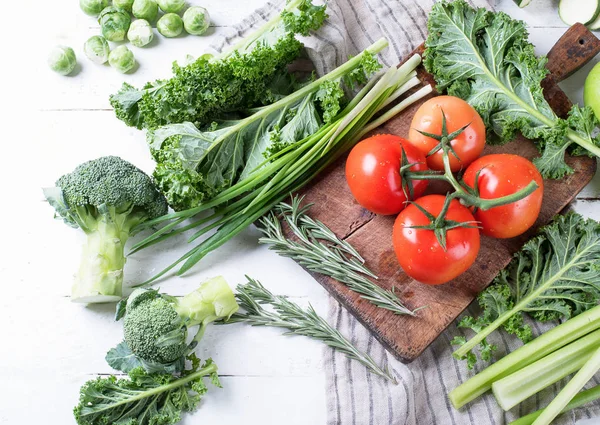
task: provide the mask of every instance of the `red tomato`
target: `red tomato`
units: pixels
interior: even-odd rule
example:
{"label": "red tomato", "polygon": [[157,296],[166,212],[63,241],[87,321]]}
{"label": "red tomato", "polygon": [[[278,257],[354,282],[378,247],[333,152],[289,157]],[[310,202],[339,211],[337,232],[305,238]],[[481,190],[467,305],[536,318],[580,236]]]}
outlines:
{"label": "red tomato", "polygon": [[543,195],[543,179],[534,164],[521,156],[509,154],[495,154],[480,157],[468,167],[463,177],[464,183],[474,189],[476,174],[480,171],[477,185],[480,197],[484,199],[494,199],[512,194],[526,187],[534,179],[539,187],[532,193],[519,201],[487,210],[476,210],[474,216],[481,224],[483,234],[497,238],[510,238],[522,234],[533,225],[539,214],[541,208]]}
{"label": "red tomato", "polygon": [[[401,137],[387,134],[382,134],[370,137],[359,142],[351,151],[347,159],[345,171],[348,184],[353,195],[360,205],[372,212],[383,215],[396,214],[405,207],[407,198],[403,189],[403,180],[400,175],[400,169],[402,165],[402,152],[403,148],[406,155],[406,163],[415,163],[409,170],[414,171],[427,170],[425,156]],[[412,181],[414,198],[419,197],[425,190],[428,184],[426,180],[416,180]]]}
{"label": "red tomato", "polygon": [[[423,103],[414,116],[411,125],[408,138],[411,143],[426,155],[440,143],[435,139],[422,135],[419,131],[437,135],[442,135],[442,109],[446,117],[448,135],[469,124],[465,130],[449,143],[459,158],[458,160],[450,151],[449,156],[451,170],[455,172],[465,168],[481,154],[484,148],[486,136],[484,123],[478,113],[466,102],[459,98],[451,96],[437,96]],[[444,170],[442,151],[438,150],[437,152],[427,157],[427,163],[430,169],[437,170]]]}
{"label": "red tomato", "polygon": [[[445,283],[457,277],[471,266],[477,257],[480,246],[480,239],[479,230],[473,227],[469,228],[459,227],[448,230],[446,234],[446,250],[441,246],[433,230],[412,228],[412,226],[425,226],[430,224],[430,219],[412,203],[398,215],[393,228],[393,243],[396,255],[400,264],[407,275],[420,282],[433,285]],[[457,200],[452,200],[445,219],[461,223],[474,222],[474,218],[469,209],[460,204]],[[441,212],[445,199],[444,195],[428,195],[419,199],[415,202],[435,217]]]}

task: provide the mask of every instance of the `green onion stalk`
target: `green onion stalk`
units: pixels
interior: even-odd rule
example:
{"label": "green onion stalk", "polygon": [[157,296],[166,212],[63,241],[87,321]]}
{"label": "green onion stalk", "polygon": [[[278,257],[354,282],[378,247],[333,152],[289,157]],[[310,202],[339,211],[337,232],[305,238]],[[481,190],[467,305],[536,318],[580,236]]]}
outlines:
{"label": "green onion stalk", "polygon": [[[373,117],[384,108],[419,83],[415,70],[421,61],[420,55],[415,55],[398,68],[391,68],[381,75],[371,79],[335,118],[311,135],[288,146],[267,159],[245,178],[223,191],[213,199],[195,208],[169,214],[147,223],[147,227],[158,224],[167,224],[133,247],[134,252],[194,228],[199,228],[189,239],[189,243],[217,228],[215,233],[204,240],[148,281],[137,286],[149,284],[183,262],[176,274],[181,275],[191,268],[210,252],[224,244],[269,211],[274,205],[302,187],[350,148],[376,124],[381,124],[432,91],[431,85],[425,86],[408,96],[368,126]],[[380,39],[364,51],[336,69],[283,99],[259,110],[261,115],[268,114],[281,107],[280,102],[288,104],[295,99],[299,100],[317,91],[324,82],[337,80],[359,67],[364,56],[378,53],[389,44],[385,39]],[[182,226],[184,221],[208,210],[215,210],[212,214]]]}

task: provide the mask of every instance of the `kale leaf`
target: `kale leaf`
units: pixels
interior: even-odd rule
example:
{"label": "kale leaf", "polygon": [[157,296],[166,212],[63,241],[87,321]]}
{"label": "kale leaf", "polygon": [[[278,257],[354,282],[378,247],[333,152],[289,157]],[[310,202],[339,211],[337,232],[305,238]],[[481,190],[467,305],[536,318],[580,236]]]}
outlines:
{"label": "kale leaf", "polygon": [[227,52],[218,56],[204,55],[185,67],[173,63],[173,78],[148,83],[141,91],[125,83],[119,92],[109,98],[118,118],[130,126],[151,129],[174,123],[191,122],[199,126],[205,125],[221,114],[271,103],[278,98],[281,84],[273,86],[273,82],[278,82],[287,77],[287,65],[298,57],[303,47],[302,43],[295,38],[297,34],[308,35],[309,31],[318,29],[326,18],[325,6],[313,6],[310,0],[293,0],[286,7],[279,17],[271,21]]}
{"label": "kale leaf", "polygon": [[209,377],[214,385],[220,387],[216,365],[209,359],[200,369],[198,360],[195,356],[191,359],[193,368],[187,370],[179,376],[175,376],[168,374],[149,374],[142,367],[130,370],[129,379],[118,379],[114,376],[102,377],[89,381],[81,387],[79,404],[74,408],[74,415],[78,425],[131,424],[129,425],[177,424],[181,419],[181,413],[195,411],[202,397],[207,391],[207,386],[203,381],[203,377]]}
{"label": "kale leaf", "polygon": [[461,320],[459,327],[471,328],[477,334],[467,342],[464,337],[456,337],[453,343],[461,346],[454,353],[455,357],[467,360],[470,368],[476,363],[476,357],[472,350],[479,344],[481,348],[481,356],[483,360],[489,360],[495,347],[487,343],[486,337],[501,326],[508,332],[516,335],[526,343],[533,338],[531,329],[524,321],[524,313],[538,321],[567,319],[597,305],[600,298],[600,224],[592,219],[586,219],[575,213],[569,213],[564,216],[557,216],[552,223],[540,229],[540,234],[526,243],[505,269],[500,272],[491,285],[478,296],[478,301],[483,313],[479,318],[466,317]]}
{"label": "kale leaf", "polygon": [[482,117],[488,130],[488,141],[503,143],[512,140],[517,132],[521,132],[526,138],[535,140],[542,156],[534,161],[543,176],[549,178],[560,178],[574,171],[565,162],[564,155],[567,150],[576,155],[600,156],[600,139],[591,137],[591,132],[599,123],[589,108],[582,109],[575,105],[567,119],[558,118],[544,98],[541,83],[548,73],[545,57],[536,57],[533,45],[528,42],[528,33],[523,22],[514,19],[502,12],[492,12],[482,8],[474,9],[463,0],[450,2],[444,1],[434,4],[428,23],[429,35],[427,39],[424,64],[427,70],[434,75],[439,90],[464,99],[474,107]]}

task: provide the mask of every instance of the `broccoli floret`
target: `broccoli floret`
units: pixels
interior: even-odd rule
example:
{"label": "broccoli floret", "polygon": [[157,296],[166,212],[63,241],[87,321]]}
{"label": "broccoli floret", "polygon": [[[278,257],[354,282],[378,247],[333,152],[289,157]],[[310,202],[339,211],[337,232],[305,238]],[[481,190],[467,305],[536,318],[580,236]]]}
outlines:
{"label": "broccoli floret", "polygon": [[164,196],[160,194],[149,176],[130,163],[116,156],[106,156],[81,164],[74,171],[59,178],[56,183],[56,187],[43,189],[46,198],[66,224],[84,231],[87,237],[79,270],[72,288],[72,300],[85,303],[112,302],[119,300],[122,295],[123,269],[125,263],[124,246],[134,227],[139,224],[167,213],[168,207]]}
{"label": "broccoli floret", "polygon": [[[149,372],[178,372],[184,365],[184,360],[196,346],[201,338],[207,325],[217,319],[227,319],[239,309],[234,295],[226,281],[221,277],[216,277],[203,283],[199,288],[182,298],[176,298],[151,289],[136,289],[129,297],[123,309],[123,303],[117,307],[117,320],[124,316],[124,342],[108,352],[106,360],[112,367],[126,372],[141,365]],[[188,344],[188,328],[199,326],[192,341]]]}
{"label": "broccoli floret", "polygon": [[[158,363],[170,363],[185,355],[187,351],[187,346],[185,342],[187,335],[186,328],[182,319],[169,301],[157,294],[157,298],[140,303],[134,308],[128,308],[124,321],[124,339],[131,351],[146,361]],[[161,337],[168,334],[176,338],[177,344],[162,345],[156,343]]]}

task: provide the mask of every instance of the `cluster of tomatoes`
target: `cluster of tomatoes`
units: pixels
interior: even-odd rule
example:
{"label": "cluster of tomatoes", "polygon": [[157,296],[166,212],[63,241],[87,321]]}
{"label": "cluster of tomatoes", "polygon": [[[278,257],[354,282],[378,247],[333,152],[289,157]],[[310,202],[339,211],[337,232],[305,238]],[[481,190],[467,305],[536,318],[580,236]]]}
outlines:
{"label": "cluster of tomatoes", "polygon": [[[485,126],[480,115],[466,102],[453,96],[439,96],[426,101],[415,113],[407,140],[396,135],[382,134],[362,140],[350,152],[346,165],[346,178],[353,196],[365,208],[376,214],[387,215],[397,214],[392,235],[395,252],[401,266],[407,275],[425,284],[440,284],[450,281],[468,269],[476,259],[480,246],[480,233],[493,238],[510,238],[521,234],[531,227],[539,215],[543,193],[543,179],[533,163],[521,156],[509,154],[496,154],[481,156],[486,141]],[[447,180],[455,190],[447,195],[434,194],[424,195],[430,180]]]}

